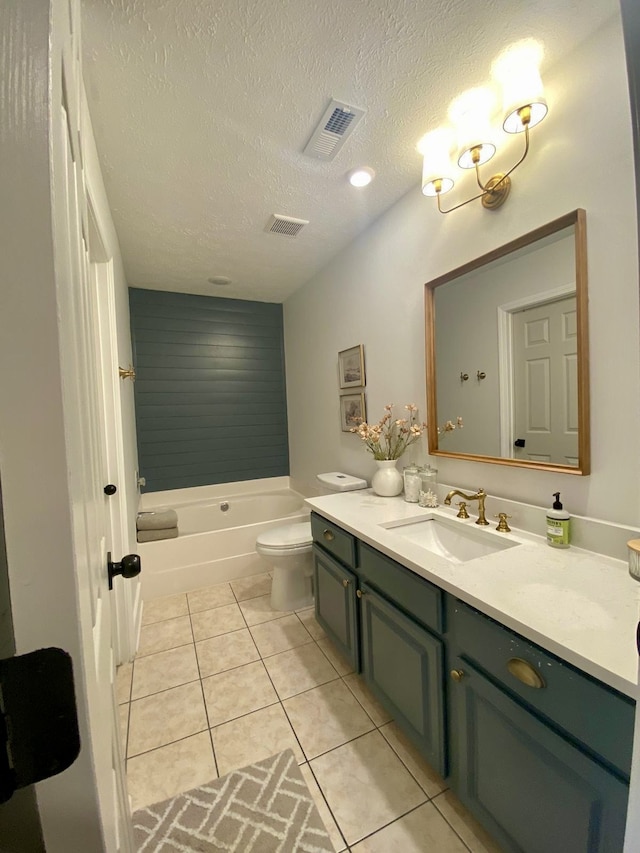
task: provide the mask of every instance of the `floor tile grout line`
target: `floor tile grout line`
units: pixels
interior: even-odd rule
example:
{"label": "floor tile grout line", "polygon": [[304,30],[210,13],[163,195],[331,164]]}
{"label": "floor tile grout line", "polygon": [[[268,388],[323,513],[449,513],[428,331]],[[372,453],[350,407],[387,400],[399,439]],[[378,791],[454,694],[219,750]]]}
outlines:
{"label": "floor tile grout line", "polygon": [[212,736],[208,705],[207,704],[202,677],[199,680],[202,697],[207,725],[207,729],[211,746],[213,761],[217,776],[219,779],[219,773],[218,762]]}
{"label": "floor tile grout line", "polygon": [[374,836],[378,833],[391,826],[419,809],[424,806],[429,804],[429,801],[425,801],[413,807],[402,814],[394,818],[381,826],[374,831],[358,839],[352,843],[354,846]]}
{"label": "floor tile grout line", "polygon": [[290,727],[299,745],[302,754],[305,759],[304,763],[308,766],[317,785],[321,795],[334,822],[348,850],[348,846],[346,840],[342,831],[325,796],[311,767],[310,762],[300,740],[293,724],[288,714],[283,701],[280,697],[276,687],[265,665],[265,669],[275,691],[279,698],[279,703]]}
{"label": "floor tile grout line", "polygon": [[190,680],[174,684],[168,687],[162,688],[146,694],[132,698],[131,703],[145,699],[158,696],[176,688],[185,686],[189,684],[194,684],[202,679],[199,674],[195,678],[191,678]]}
{"label": "floor tile grout line", "polygon": [[[282,649],[276,652],[272,652],[268,654],[266,654],[261,658],[264,660],[274,657],[280,654],[288,651],[292,651],[298,648],[301,648],[314,642],[312,638],[296,645],[288,648]],[[252,633],[252,637],[257,644],[255,640]]]}
{"label": "floor tile grout line", "polygon": [[189,645],[195,641],[192,639],[186,642],[181,642],[174,646],[169,646],[171,647],[156,650],[149,652],[137,653],[135,659],[136,660],[149,657],[153,655],[179,648],[183,646]]}
{"label": "floor tile grout line", "polygon": [[217,777],[220,777],[219,766],[211,730],[209,714],[204,687],[201,667],[197,649],[197,644],[193,630],[193,623],[191,620],[191,613],[190,615],[190,619],[192,631],[194,650],[199,677],[200,686],[207,724],[207,728],[214,766]]}
{"label": "floor tile grout line", "polygon": [[131,702],[129,702],[127,712],[127,720],[125,742],[123,747],[124,751],[125,773],[126,776],[126,770],[128,759],[128,749],[130,728],[131,708]]}
{"label": "floor tile grout line", "polygon": [[127,757],[127,761],[131,760],[158,750],[186,740],[197,735],[202,734],[209,731],[208,728],[204,728],[184,736],[168,742],[151,747],[133,755]]}
{"label": "floor tile grout line", "polygon": [[445,821],[451,829],[460,840],[464,847],[471,853],[473,853],[473,848],[470,847],[455,827],[447,818],[445,814],[440,810],[435,802],[436,799],[446,792],[448,788],[441,792],[437,795],[430,801],[439,814]]}
{"label": "floor tile grout line", "polygon": [[265,705],[237,716],[209,726],[209,730],[212,731],[228,723],[235,722],[267,708],[280,704],[280,700],[276,699],[276,700]]}
{"label": "floor tile grout line", "polygon": [[353,675],[360,677],[360,674],[355,671],[351,673],[347,673],[345,676],[341,676],[341,678],[344,682],[346,687],[358,702],[372,722],[376,729],[376,730],[380,730],[383,726],[388,724],[389,720],[386,721],[380,724],[377,724],[371,715],[367,710],[364,704],[358,697],[345,680],[348,676]]}
{"label": "floor tile grout line", "polygon": [[317,786],[331,816],[342,838],[347,850],[349,850],[349,846],[346,840],[346,838],[343,832],[323,790],[309,761],[307,761],[307,765]]}
{"label": "floor tile grout line", "polygon": [[[204,610],[191,610],[188,596],[193,593],[215,588],[225,585],[229,586],[234,597],[236,604],[240,605],[240,602],[248,601],[256,598],[263,597],[263,594],[242,599],[239,599],[232,586],[232,581],[222,581],[221,583],[203,587],[183,593],[175,593],[167,596],[163,596],[156,600],[161,600],[165,598],[171,598],[184,595],[187,612],[161,618],[142,624],[142,628],[179,618],[186,616],[191,616],[193,613],[204,612],[208,609],[217,609],[215,608],[204,608]],[[268,573],[259,573],[263,575]],[[225,605],[217,605],[220,607]],[[241,580],[241,578],[234,580]]]}
{"label": "floor tile grout line", "polygon": [[[304,757],[307,762],[306,754],[298,736],[284,707],[282,699],[268,669],[264,663],[264,660],[261,655],[260,659],[269,679],[270,682],[274,690],[281,708],[297,742],[303,757]],[[260,654],[259,649],[258,652]]]}
{"label": "floor tile grout line", "polygon": [[429,802],[430,802],[441,793],[447,790],[447,786],[436,794],[431,795],[427,792],[407,763],[400,754],[391,741],[387,738],[383,732],[379,729],[380,733],[389,747],[390,747],[396,756],[400,761],[421,790],[423,791]]}
{"label": "floor tile grout line", "polygon": [[[239,669],[252,663],[258,662],[259,658],[254,658],[256,659],[249,660],[243,663],[235,665],[226,669],[221,670],[205,675],[201,676],[202,680],[208,679],[224,673],[230,672],[234,670]],[[215,637],[210,639],[216,639]]]}

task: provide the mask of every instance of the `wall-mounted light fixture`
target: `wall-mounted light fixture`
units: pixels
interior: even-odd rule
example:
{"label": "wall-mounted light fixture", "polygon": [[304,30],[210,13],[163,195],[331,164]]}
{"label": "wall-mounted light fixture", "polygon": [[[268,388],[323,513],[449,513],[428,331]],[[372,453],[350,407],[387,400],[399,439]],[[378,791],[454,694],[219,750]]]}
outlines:
{"label": "wall-mounted light fixture", "polygon": [[[492,76],[501,89],[504,118],[502,128],[507,133],[524,133],[525,145],[522,157],[505,173],[496,173],[484,183],[480,177],[479,167],[490,160],[496,152],[490,120],[495,102],[495,94],[491,88],[474,88],[462,94],[451,103],[448,113],[452,128],[443,127],[426,134],[417,146],[424,158],[423,167],[422,192],[428,196],[435,196],[440,213],[448,213],[479,198],[484,208],[494,210],[501,206],[509,195],[511,184],[510,175],[523,161],[529,152],[529,130],[543,120],[548,111],[539,70],[542,53],[540,44],[532,40],[525,40],[509,47],[492,63]],[[455,145],[458,153],[457,164],[462,169],[475,169],[477,182],[481,192],[449,209],[442,209],[440,196],[454,188],[454,171],[450,156]]]}

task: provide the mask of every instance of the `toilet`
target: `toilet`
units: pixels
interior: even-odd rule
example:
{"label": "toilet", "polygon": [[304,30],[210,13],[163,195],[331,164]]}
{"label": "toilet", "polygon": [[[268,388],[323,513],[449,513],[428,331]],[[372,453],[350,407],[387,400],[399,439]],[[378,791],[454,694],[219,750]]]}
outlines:
{"label": "toilet", "polygon": [[[312,577],[313,573],[312,552],[312,536],[310,520],[283,525],[269,530],[259,535],[256,541],[256,551],[269,561],[273,575],[271,602],[272,609],[286,611],[296,610],[311,606],[313,601]],[[316,475],[325,493],[356,490],[367,488],[367,481],[339,472],[331,472]]]}

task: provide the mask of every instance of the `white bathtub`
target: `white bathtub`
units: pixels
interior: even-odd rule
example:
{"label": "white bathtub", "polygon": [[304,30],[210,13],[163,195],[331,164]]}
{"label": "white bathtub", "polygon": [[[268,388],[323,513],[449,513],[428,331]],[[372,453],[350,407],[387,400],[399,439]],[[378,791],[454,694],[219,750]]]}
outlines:
{"label": "white bathtub", "polygon": [[310,512],[303,506],[304,498],[289,488],[289,477],[281,477],[237,483],[151,493],[142,496],[140,506],[141,511],[167,507],[175,509],[178,515],[178,539],[136,544],[142,563],[142,595],[145,600],[192,590],[264,571],[268,565],[255,551],[256,538],[262,532],[282,524],[306,519]]}

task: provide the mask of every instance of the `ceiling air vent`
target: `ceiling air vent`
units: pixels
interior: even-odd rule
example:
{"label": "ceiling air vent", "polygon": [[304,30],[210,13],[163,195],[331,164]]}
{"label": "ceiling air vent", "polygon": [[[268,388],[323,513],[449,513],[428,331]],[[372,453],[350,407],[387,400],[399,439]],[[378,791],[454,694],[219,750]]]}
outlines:
{"label": "ceiling air vent", "polygon": [[273,214],[270,218],[266,226],[265,231],[291,237],[296,237],[302,228],[310,222],[308,221],[277,214]]}
{"label": "ceiling air vent", "polygon": [[353,131],[365,112],[361,109],[332,99],[303,152],[309,156],[324,160],[332,160]]}

